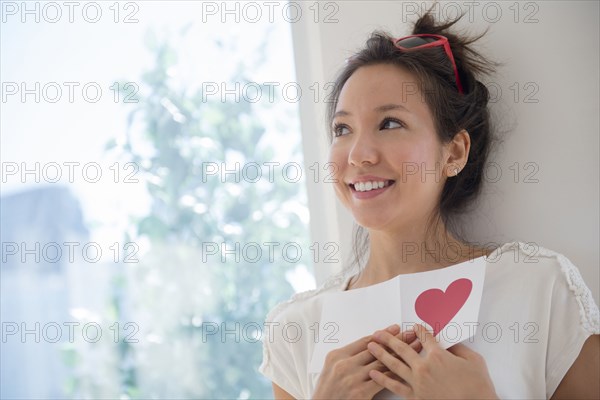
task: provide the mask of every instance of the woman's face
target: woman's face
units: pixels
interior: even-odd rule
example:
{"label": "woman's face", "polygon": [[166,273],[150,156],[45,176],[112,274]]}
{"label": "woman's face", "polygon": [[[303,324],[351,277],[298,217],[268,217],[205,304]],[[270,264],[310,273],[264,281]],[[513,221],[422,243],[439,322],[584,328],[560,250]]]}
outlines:
{"label": "woman's face", "polygon": [[433,118],[417,87],[416,80],[411,74],[397,66],[382,64],[359,68],[346,82],[340,94],[333,123],[334,136],[330,151],[330,162],[335,163],[334,172],[336,193],[342,202],[353,214],[358,224],[372,230],[394,231],[422,227],[430,212],[435,208],[446,178],[444,174],[448,154],[436,136]]}

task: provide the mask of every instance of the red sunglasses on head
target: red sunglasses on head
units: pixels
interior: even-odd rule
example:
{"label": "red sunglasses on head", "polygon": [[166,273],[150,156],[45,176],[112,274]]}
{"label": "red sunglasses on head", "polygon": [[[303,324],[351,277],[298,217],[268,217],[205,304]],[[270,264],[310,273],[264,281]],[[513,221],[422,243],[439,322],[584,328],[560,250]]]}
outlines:
{"label": "red sunglasses on head", "polygon": [[463,95],[463,89],[459,77],[456,65],[448,40],[445,36],[432,34],[416,34],[392,40],[394,44],[398,49],[407,52],[422,49],[435,47],[439,46],[443,46],[444,50],[452,64],[454,70],[457,88],[459,93]]}

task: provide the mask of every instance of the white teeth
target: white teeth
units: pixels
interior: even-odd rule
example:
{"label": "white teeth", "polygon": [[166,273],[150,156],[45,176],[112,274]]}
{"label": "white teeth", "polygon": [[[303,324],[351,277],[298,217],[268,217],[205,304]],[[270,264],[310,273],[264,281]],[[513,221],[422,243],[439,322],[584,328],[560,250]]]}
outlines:
{"label": "white teeth", "polygon": [[366,182],[358,182],[354,184],[355,190],[360,192],[364,192],[372,190],[377,189],[383,188],[386,184],[386,182],[384,181],[370,181]]}

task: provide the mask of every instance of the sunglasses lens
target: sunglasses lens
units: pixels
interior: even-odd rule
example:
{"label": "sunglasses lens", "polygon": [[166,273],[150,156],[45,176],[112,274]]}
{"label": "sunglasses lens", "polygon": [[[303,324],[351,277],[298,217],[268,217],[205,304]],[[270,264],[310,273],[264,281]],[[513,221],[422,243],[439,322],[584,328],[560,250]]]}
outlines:
{"label": "sunglasses lens", "polygon": [[437,40],[436,38],[430,37],[408,37],[410,38],[403,39],[397,42],[395,44],[404,48],[412,48],[420,46]]}

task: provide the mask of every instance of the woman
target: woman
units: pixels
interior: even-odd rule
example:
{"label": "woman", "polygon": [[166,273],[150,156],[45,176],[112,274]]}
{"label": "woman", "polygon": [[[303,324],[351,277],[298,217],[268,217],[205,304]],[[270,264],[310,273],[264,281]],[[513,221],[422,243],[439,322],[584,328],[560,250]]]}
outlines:
{"label": "woman", "polygon": [[[453,229],[452,218],[463,212],[479,193],[492,138],[488,109],[488,90],[476,77],[493,71],[495,66],[472,49],[470,41],[448,31],[456,21],[437,26],[431,14],[425,14],[416,23],[411,37],[396,39],[375,31],[364,49],[350,59],[336,81],[329,112],[332,131],[330,161],[335,164],[336,194],[368,236],[367,246],[355,243],[357,266],[329,279],[319,289],[299,294],[272,310],[267,319],[271,328],[264,340],[264,360],[259,370],[273,381],[275,398],[554,398],[600,398],[600,334],[598,308],[575,266],[563,255],[519,242],[507,243],[493,250],[468,245]],[[482,256],[486,256],[486,276],[480,310],[480,325],[493,322],[503,334],[493,339],[477,336],[473,342],[456,344],[445,351],[422,326],[402,332],[396,324],[328,353],[321,374],[307,372],[315,341],[308,333],[319,320],[323,294],[370,286],[404,274],[440,269]],[[290,341],[283,328],[291,322],[302,329],[303,336]],[[406,244],[417,244],[420,251],[403,253]],[[360,268],[360,255],[368,249],[367,264]]]}

